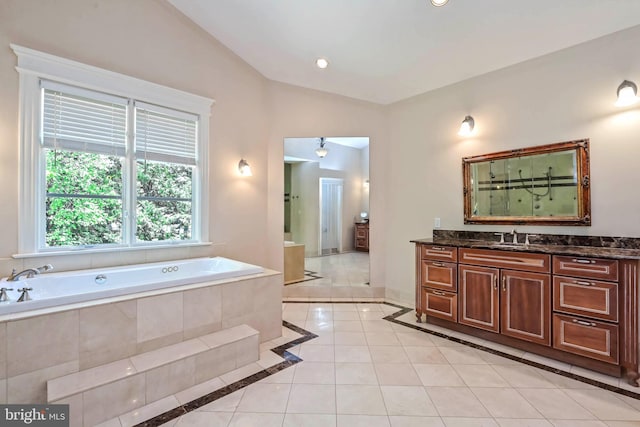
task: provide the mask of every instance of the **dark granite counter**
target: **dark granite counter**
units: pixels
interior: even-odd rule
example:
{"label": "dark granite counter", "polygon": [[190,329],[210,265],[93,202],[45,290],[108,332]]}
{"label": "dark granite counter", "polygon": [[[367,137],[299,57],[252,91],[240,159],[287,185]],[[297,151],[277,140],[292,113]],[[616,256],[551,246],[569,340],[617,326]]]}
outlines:
{"label": "dark granite counter", "polygon": [[594,257],[602,257],[616,259],[635,259],[640,260],[640,249],[637,245],[639,239],[627,238],[603,238],[612,242],[608,246],[606,241],[602,244],[602,238],[583,236],[579,238],[586,243],[597,243],[592,245],[587,244],[583,245],[567,244],[568,243],[577,243],[571,241],[574,236],[536,235],[531,244],[527,245],[522,243],[516,244],[511,243],[511,233],[505,233],[505,243],[498,243],[498,237],[492,233],[483,233],[473,232],[473,236],[465,236],[465,232],[455,232],[444,230],[440,234],[435,230],[433,238],[428,238],[411,240],[412,243],[421,243],[470,248],[503,250],[508,251],[531,252],[555,255],[560,255]]}

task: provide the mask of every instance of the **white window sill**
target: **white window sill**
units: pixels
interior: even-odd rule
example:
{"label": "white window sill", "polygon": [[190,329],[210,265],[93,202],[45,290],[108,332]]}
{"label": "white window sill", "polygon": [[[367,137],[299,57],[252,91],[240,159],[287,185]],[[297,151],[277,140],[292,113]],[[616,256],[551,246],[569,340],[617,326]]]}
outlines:
{"label": "white window sill", "polygon": [[194,247],[211,246],[215,244],[211,242],[196,242],[192,243],[182,243],[156,244],[140,246],[121,247],[99,248],[81,248],[69,250],[56,250],[33,253],[23,253],[11,255],[15,259],[21,259],[42,257],[61,256],[84,254],[91,254],[108,253],[130,251],[139,251],[159,249],[173,249],[189,247]]}

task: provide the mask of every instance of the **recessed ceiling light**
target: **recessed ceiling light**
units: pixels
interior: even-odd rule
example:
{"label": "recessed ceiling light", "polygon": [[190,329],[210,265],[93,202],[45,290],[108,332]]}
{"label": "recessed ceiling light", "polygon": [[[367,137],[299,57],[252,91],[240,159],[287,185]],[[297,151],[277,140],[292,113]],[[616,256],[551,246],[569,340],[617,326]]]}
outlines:
{"label": "recessed ceiling light", "polygon": [[439,7],[444,5],[449,1],[447,0],[431,0],[432,5]]}
{"label": "recessed ceiling light", "polygon": [[316,61],[316,66],[321,69],[325,69],[328,67],[329,63],[327,59],[323,58],[318,58]]}

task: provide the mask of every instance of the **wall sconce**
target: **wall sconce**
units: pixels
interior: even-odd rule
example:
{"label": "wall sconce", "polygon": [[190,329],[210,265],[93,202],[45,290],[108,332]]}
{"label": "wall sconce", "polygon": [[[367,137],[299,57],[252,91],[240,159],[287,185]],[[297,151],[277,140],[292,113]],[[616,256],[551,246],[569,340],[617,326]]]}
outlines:
{"label": "wall sconce", "polygon": [[325,148],[325,144],[324,137],[321,137],[320,140],[320,144],[319,148],[316,149],[315,152],[318,157],[323,158],[328,154],[328,150],[329,149]]}
{"label": "wall sconce", "polygon": [[438,7],[443,6],[449,1],[447,0],[431,0],[432,5]]}
{"label": "wall sconce", "polygon": [[472,134],[475,124],[474,120],[471,116],[467,115],[462,122],[458,135],[465,137],[469,136]]}
{"label": "wall sconce", "polygon": [[369,190],[370,186],[370,182],[369,179],[367,179],[363,182],[363,186],[365,190]]}
{"label": "wall sconce", "polygon": [[621,107],[628,106],[634,104],[638,101],[637,92],[637,88],[636,84],[628,80],[624,80],[618,87],[617,92],[617,100],[615,105]]}
{"label": "wall sconce", "polygon": [[252,176],[252,173],[251,168],[247,161],[243,159],[241,159],[238,164],[238,170],[241,176]]}

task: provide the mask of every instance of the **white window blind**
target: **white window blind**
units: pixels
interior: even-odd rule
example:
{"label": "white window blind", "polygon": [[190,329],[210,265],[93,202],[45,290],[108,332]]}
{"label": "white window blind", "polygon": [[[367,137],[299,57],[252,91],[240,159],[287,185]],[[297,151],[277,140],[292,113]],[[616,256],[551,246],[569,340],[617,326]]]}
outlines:
{"label": "white window blind", "polygon": [[141,159],[177,163],[189,165],[196,165],[197,116],[179,111],[147,104],[135,102],[135,120],[136,158]]}
{"label": "white window blind", "polygon": [[124,156],[126,149],[126,126],[127,100],[119,97],[42,80],[41,85],[43,93],[42,142],[45,147],[56,149],[61,149]]}

